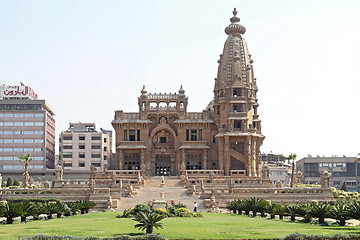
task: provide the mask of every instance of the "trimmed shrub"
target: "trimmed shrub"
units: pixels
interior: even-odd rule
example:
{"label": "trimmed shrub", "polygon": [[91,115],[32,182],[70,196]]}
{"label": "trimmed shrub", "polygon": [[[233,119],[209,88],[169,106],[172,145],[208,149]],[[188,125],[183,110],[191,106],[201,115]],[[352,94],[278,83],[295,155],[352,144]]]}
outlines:
{"label": "trimmed shrub", "polygon": [[9,176],[7,180],[6,187],[8,187],[13,186],[14,182],[11,176],[10,177]]}
{"label": "trimmed shrub", "polygon": [[166,240],[168,239],[159,234],[150,234],[134,236],[126,235],[121,235],[113,237],[108,237],[102,238],[93,236],[85,237],[69,236],[65,236],[53,235],[55,236],[44,235],[40,234],[32,237],[23,237],[19,240]]}
{"label": "trimmed shrub", "polygon": [[13,186],[20,186],[20,182],[19,179],[15,179],[14,184],[13,182]]}
{"label": "trimmed shrub", "polygon": [[298,233],[297,232],[288,235],[280,239],[283,240],[358,240],[360,237],[360,235],[356,234],[342,235],[344,234],[337,234],[333,236],[321,235],[310,235]]}

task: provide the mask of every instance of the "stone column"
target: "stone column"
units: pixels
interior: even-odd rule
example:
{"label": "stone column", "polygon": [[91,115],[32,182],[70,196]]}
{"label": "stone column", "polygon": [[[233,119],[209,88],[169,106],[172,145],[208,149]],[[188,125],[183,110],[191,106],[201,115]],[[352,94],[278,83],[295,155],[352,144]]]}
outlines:
{"label": "stone column", "polygon": [[207,169],[207,149],[203,149],[203,161],[202,166],[203,164],[203,169]]}
{"label": "stone column", "polygon": [[229,136],[225,136],[225,141],[224,156],[225,154],[224,159],[225,157],[224,161],[224,165],[225,175],[228,176],[230,175],[230,149]]}
{"label": "stone column", "polygon": [[224,149],[223,138],[218,137],[220,138],[216,139],[218,140],[218,144],[219,156],[219,170],[224,170]]}
{"label": "stone column", "polygon": [[246,150],[245,157],[246,155],[247,165],[247,174],[248,176],[252,176],[251,169],[251,137],[247,137],[246,140],[246,144],[247,144],[245,148]]}
{"label": "stone column", "polygon": [[252,166],[251,170],[252,172],[252,176],[257,176],[256,171],[256,142],[254,139],[252,142],[252,150],[251,154]]}
{"label": "stone column", "polygon": [[140,170],[142,171],[143,175],[145,174],[146,170],[145,159],[145,155],[144,151],[146,150],[142,149],[141,148],[140,157]]}
{"label": "stone column", "polygon": [[180,166],[181,174],[184,174],[184,172],[186,169],[186,154],[185,149],[182,149],[181,152],[181,164]]}
{"label": "stone column", "polygon": [[118,164],[118,168],[119,170],[123,170],[123,150],[118,150],[118,154],[119,152],[118,157],[118,162],[117,160]]}

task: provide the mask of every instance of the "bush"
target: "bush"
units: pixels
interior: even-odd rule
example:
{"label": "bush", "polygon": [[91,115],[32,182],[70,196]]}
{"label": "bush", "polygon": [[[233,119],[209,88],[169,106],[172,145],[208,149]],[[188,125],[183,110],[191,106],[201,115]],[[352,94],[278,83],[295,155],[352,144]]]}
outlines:
{"label": "bush", "polygon": [[293,233],[291,234],[286,236],[280,239],[283,240],[358,240],[360,237],[360,235],[356,234],[345,235],[341,234],[337,234],[333,236],[321,235],[310,235],[298,233]]}
{"label": "bush", "polygon": [[9,176],[7,180],[6,187],[8,187],[13,186],[14,182],[11,176],[10,177]]}
{"label": "bush", "polygon": [[20,182],[19,179],[15,179],[14,184],[13,182],[13,186],[20,186]]}
{"label": "bush", "polygon": [[27,203],[31,202],[35,203],[39,203],[54,202],[61,202],[61,200],[60,199],[52,198],[30,198],[24,199],[18,198],[14,199],[16,198],[7,200],[9,203],[19,203],[17,202]]}
{"label": "bush", "polygon": [[54,235],[55,236],[44,235],[40,234],[42,235],[38,235],[31,237],[23,237],[19,240],[166,240],[168,239],[159,234],[150,234],[134,236],[125,235],[121,235],[113,237],[107,237],[103,238],[91,236],[87,237],[68,236],[64,236]]}

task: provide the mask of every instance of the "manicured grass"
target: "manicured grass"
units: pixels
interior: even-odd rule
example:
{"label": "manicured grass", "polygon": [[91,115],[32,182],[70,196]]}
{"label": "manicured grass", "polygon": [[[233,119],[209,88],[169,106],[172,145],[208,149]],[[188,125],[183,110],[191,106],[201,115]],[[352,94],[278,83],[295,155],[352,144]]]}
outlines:
{"label": "manicured grass", "polygon": [[[341,233],[345,234],[352,233],[360,233],[360,227],[323,226],[300,223],[292,223],[287,220],[271,220],[258,217],[252,218],[231,214],[204,213],[204,218],[167,218],[162,221],[164,224],[164,229],[156,230],[153,232],[160,233],[170,239],[248,239],[271,238],[279,238],[294,232],[310,234],[316,234],[333,235],[337,233]],[[0,228],[0,239],[17,239],[21,236],[32,236],[37,234],[60,235],[91,236],[91,235],[103,237],[121,234],[134,234],[142,232],[134,228],[135,222],[130,219],[123,219],[115,218],[116,212],[107,212],[105,213],[93,213],[65,218],[46,221],[31,221],[25,224],[2,225]]]}

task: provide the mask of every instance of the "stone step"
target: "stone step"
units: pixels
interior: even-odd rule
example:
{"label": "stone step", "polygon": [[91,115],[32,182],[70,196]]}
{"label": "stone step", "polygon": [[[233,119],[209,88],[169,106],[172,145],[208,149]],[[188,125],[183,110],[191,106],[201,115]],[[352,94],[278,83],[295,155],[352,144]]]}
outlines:
{"label": "stone step", "polygon": [[[195,201],[198,203],[198,210],[204,210],[205,208],[204,200],[200,199],[196,196],[188,196],[186,188],[180,187],[166,187],[162,188],[158,187],[144,187],[136,191],[138,193],[131,198],[123,198],[119,201],[119,205],[118,210],[122,210],[127,209],[133,207],[137,204],[146,204],[152,200],[163,200],[167,202],[172,200],[176,203],[180,202],[186,204],[188,208],[192,211],[193,209],[193,205]],[[164,198],[160,198],[160,193],[164,193]]]}

